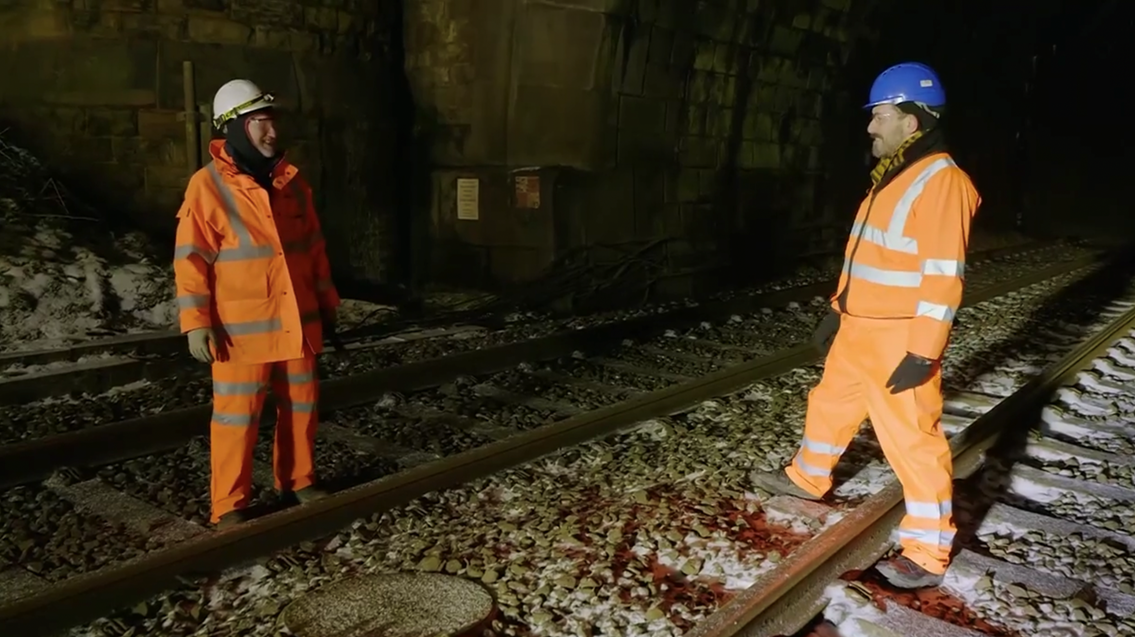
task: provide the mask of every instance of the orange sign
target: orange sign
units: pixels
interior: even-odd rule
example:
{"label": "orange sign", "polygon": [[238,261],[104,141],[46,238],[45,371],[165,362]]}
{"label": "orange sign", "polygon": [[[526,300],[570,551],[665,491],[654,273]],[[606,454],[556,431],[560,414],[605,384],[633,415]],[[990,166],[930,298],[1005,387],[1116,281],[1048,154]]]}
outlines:
{"label": "orange sign", "polygon": [[515,176],[515,193],[516,207],[524,209],[536,209],[540,208],[540,180],[539,176]]}

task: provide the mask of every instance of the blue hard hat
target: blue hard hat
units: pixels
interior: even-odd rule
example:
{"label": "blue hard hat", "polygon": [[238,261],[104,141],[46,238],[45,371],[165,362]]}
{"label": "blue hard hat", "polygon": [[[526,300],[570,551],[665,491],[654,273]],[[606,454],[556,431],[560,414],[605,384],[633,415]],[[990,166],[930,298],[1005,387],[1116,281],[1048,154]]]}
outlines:
{"label": "blue hard hat", "polygon": [[928,66],[917,62],[907,62],[895,65],[882,72],[876,79],[871,87],[868,102],[863,108],[871,108],[884,104],[897,104],[905,102],[915,102],[931,107],[940,107],[946,105],[946,96],[940,80],[935,71]]}

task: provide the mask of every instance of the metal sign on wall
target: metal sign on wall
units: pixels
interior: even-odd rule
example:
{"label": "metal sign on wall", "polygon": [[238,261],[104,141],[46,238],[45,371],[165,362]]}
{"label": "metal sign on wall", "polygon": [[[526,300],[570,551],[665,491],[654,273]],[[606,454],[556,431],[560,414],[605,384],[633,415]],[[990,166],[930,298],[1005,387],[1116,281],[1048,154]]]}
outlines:
{"label": "metal sign on wall", "polygon": [[540,208],[540,177],[536,175],[519,175],[514,176],[515,198],[515,207],[522,209],[536,209]]}
{"label": "metal sign on wall", "polygon": [[479,179],[475,178],[458,178],[456,185],[456,195],[457,217],[460,220],[471,220],[475,221],[479,219]]}

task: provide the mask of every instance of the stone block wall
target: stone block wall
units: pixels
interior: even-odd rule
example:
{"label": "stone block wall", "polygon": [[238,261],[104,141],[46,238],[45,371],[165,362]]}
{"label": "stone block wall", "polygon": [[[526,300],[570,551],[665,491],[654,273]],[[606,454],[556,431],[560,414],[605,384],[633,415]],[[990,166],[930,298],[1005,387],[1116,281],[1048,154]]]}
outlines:
{"label": "stone block wall", "polygon": [[[835,113],[849,103],[836,79],[852,42],[852,0],[799,1],[795,0],[491,0],[493,24],[467,0],[423,0],[406,12],[407,72],[420,112],[419,141],[429,148],[437,179],[422,203],[428,207],[435,273],[459,272],[488,286],[530,279],[540,271],[532,261],[515,270],[486,266],[497,252],[548,249],[542,264],[549,267],[563,254],[584,249],[600,260],[643,246],[657,246],[647,254],[669,274],[700,271],[718,281],[726,271],[751,280],[792,265],[787,257],[840,247],[847,221],[834,215],[823,159]],[[537,170],[554,183],[538,210],[548,219],[538,232],[509,231],[507,243],[497,231],[467,230],[481,221],[458,219],[452,198],[438,196],[458,178],[517,169]],[[481,202],[482,218],[525,226],[512,195]],[[728,262],[729,271],[713,269]]]}
{"label": "stone block wall", "polygon": [[[681,270],[729,262],[741,277],[758,275],[793,256],[830,249],[843,241],[842,232],[823,232],[823,211],[816,198],[824,183],[821,153],[825,140],[822,122],[833,95],[833,77],[840,71],[847,35],[847,2],[804,3],[728,2],[671,3],[664,0],[642,0],[631,15],[634,28],[623,33],[624,60],[616,85],[618,98],[617,149],[613,179],[632,180],[634,197],[623,205],[634,214],[634,224],[623,222],[614,241],[668,237],[668,263]],[[601,190],[608,176],[596,175],[591,178]]]}
{"label": "stone block wall", "polygon": [[277,93],[287,111],[282,122],[290,156],[313,185],[337,271],[373,281],[385,278],[392,242],[395,146],[389,86],[393,75],[402,73],[389,46],[397,17],[389,2],[356,0],[13,0],[0,5],[0,34],[7,44],[0,52],[0,113],[13,136],[62,172],[109,211],[124,213],[155,234],[169,236],[189,172],[182,70],[184,61],[193,61],[197,104],[209,104],[216,89],[227,80],[244,76]]}

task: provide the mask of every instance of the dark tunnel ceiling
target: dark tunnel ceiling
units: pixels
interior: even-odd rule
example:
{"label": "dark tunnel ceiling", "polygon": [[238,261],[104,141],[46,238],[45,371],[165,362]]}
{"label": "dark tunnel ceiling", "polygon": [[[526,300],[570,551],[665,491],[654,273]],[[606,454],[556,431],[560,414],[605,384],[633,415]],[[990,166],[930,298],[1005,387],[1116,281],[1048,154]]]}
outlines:
{"label": "dark tunnel ceiling", "polygon": [[1077,104],[1127,102],[1129,72],[1122,61],[1131,59],[1135,33],[1135,0],[1051,0],[987,2],[964,0],[927,0],[917,3],[894,0],[877,0],[860,23],[862,38],[853,51],[841,83],[853,96],[862,97],[876,74],[890,64],[907,60],[925,61],[940,71],[954,106],[1011,111],[1013,119],[1052,123],[1077,111]]}
{"label": "dark tunnel ceiling", "polygon": [[964,67],[970,63],[1000,65],[1030,60],[1034,56],[1048,56],[1060,67],[1067,62],[1092,59],[1122,53],[1135,30],[1135,3],[1130,0],[1048,0],[1001,2],[985,2],[965,0],[924,0],[918,4],[892,0],[877,1],[864,22],[875,28],[874,43],[864,57],[874,62],[902,59],[903,53],[941,59],[948,66]]}

